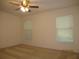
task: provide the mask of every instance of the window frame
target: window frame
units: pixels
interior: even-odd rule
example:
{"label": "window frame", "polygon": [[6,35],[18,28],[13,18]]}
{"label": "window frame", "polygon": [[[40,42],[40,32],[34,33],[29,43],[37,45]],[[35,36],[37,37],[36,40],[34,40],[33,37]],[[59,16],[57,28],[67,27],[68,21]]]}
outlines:
{"label": "window frame", "polygon": [[[67,15],[66,18],[68,16],[69,18],[69,16],[73,18],[71,18],[72,20],[72,24],[70,28],[57,28],[57,24],[58,16],[56,19],[56,40],[59,42],[64,42],[69,43],[67,42],[71,43],[74,42],[74,27],[73,29],[74,25],[74,19],[72,15]],[[66,30],[64,31],[68,30],[68,29],[72,31],[72,37],[73,39],[71,41],[67,40],[63,40],[61,39],[62,40],[58,39],[59,38],[58,35],[58,30]],[[66,17],[64,16],[59,16],[62,17]],[[72,25],[73,25],[73,26],[72,27]]]}

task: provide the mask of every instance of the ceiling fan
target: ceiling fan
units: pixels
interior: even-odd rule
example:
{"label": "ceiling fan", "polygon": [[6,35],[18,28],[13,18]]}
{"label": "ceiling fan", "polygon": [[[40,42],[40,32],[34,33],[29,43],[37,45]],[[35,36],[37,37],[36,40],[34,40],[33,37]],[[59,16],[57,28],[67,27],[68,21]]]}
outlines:
{"label": "ceiling fan", "polygon": [[30,8],[39,8],[39,6],[33,6],[30,4],[30,0],[20,0],[16,1],[9,1],[9,3],[15,5],[19,7],[15,10],[21,10],[23,12],[30,12],[31,11]]}

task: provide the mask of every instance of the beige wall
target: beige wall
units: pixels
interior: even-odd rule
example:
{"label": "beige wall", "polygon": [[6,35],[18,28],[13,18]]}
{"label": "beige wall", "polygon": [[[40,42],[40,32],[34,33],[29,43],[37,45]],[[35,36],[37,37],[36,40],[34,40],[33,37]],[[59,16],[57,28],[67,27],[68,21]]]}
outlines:
{"label": "beige wall", "polygon": [[[79,42],[78,44],[79,40],[79,31],[78,33],[79,29],[79,7],[72,7],[70,8],[65,8],[54,10],[51,9],[51,10],[46,11],[38,13],[39,14],[30,15],[26,17],[24,17],[24,19],[18,17],[8,13],[0,11],[0,48],[7,47],[14,45],[21,44],[21,43],[37,46],[42,47],[55,49],[60,50],[70,50],[79,51],[79,46],[78,48]],[[61,43],[56,41],[56,17],[60,16],[64,16],[65,15],[73,15],[74,17],[74,43]],[[23,20],[25,20],[24,22],[28,21],[32,21],[32,40],[30,40],[26,39],[25,30],[24,31],[23,28]],[[23,35],[23,40],[22,38]],[[23,32],[21,31],[23,30]]]}
{"label": "beige wall", "polygon": [[[29,20],[32,21],[32,40],[31,41],[27,39],[26,40],[25,38],[23,43],[32,45],[42,47],[55,49],[60,50],[72,50],[79,51],[79,45],[78,47],[79,43],[78,44],[79,40],[79,8],[77,7],[72,7],[68,8],[63,8],[55,10],[51,10],[53,9],[43,12],[41,12],[37,14],[29,16],[26,18],[25,16],[24,20],[27,21]],[[75,39],[74,43],[61,43],[56,41],[56,17],[60,16],[64,16],[65,15],[73,15],[74,17],[74,41]]]}
{"label": "beige wall", "polygon": [[8,47],[14,45],[22,43],[21,42],[21,22],[20,18],[11,14],[4,12],[0,11],[0,48]]}

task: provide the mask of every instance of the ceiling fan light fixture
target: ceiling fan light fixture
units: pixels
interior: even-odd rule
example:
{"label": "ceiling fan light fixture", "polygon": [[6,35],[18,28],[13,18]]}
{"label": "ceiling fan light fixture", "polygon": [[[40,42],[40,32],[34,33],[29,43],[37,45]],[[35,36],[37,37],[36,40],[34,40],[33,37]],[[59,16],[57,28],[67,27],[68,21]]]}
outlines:
{"label": "ceiling fan light fixture", "polygon": [[30,9],[26,7],[25,9],[28,13],[29,10]]}
{"label": "ceiling fan light fixture", "polygon": [[22,12],[26,12],[24,7],[21,6],[20,9]]}
{"label": "ceiling fan light fixture", "polygon": [[28,12],[29,10],[29,8],[21,6],[20,9],[22,12]]}

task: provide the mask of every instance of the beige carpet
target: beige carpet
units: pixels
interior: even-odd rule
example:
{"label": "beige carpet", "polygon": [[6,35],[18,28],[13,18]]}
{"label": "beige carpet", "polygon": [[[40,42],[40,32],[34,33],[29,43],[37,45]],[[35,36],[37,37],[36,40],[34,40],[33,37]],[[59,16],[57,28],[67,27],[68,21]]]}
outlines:
{"label": "beige carpet", "polygon": [[19,45],[17,46],[12,47],[3,49],[0,50],[0,59],[79,59],[79,54],[77,53],[69,52],[65,51],[51,50],[53,49],[40,48],[26,45]]}

